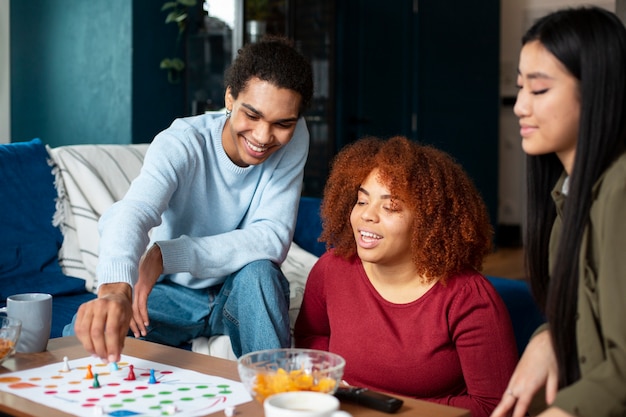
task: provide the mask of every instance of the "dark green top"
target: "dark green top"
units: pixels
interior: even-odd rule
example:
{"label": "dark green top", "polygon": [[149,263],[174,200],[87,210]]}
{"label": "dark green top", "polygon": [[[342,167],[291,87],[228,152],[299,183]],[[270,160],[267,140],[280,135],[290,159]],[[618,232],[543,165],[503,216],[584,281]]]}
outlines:
{"label": "dark green top", "polygon": [[[581,378],[573,384],[559,391],[553,405],[577,416],[592,417],[625,416],[626,412],[626,152],[606,171],[593,187],[593,198],[589,221],[582,240],[579,264],[579,287],[576,331]],[[553,227],[550,243],[550,271],[552,269],[562,225],[561,219],[563,204],[566,197],[560,192],[566,175],[562,175],[552,193],[557,209],[557,218]]]}

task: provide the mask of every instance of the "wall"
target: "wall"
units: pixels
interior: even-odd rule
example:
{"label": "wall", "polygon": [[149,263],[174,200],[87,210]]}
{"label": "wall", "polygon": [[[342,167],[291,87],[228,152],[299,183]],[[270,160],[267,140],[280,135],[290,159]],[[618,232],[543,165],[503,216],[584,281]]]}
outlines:
{"label": "wall", "polygon": [[10,117],[10,98],[9,45],[9,0],[0,0],[0,143],[9,143],[11,134]]}
{"label": "wall", "polygon": [[11,2],[11,72],[12,140],[19,141],[39,137],[46,143],[55,146],[76,143],[97,142],[130,143],[131,125],[130,113],[131,99],[130,93],[132,72],[131,47],[131,4],[126,0],[114,0],[106,2],[86,2],[79,0],[31,0]]}
{"label": "wall", "polygon": [[51,146],[86,143],[121,143],[148,142],[177,116],[182,115],[184,106],[182,85],[168,84],[165,72],[159,68],[159,61],[167,56],[176,40],[176,25],[164,25],[165,13],[160,11],[162,3],[151,0],[110,0],[105,2],[77,0],[30,0],[11,2],[10,16],[11,20],[11,141],[23,141],[38,137]]}

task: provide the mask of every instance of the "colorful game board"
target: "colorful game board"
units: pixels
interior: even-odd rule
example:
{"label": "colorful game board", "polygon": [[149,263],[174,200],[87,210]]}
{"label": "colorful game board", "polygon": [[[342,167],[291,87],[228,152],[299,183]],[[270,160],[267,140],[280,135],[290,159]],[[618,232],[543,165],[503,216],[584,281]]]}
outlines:
{"label": "colorful game board", "polygon": [[0,374],[0,390],[14,394],[69,414],[86,417],[103,416],[123,417],[176,415],[181,416],[200,416],[220,411],[252,400],[243,385],[239,382],[124,355],[122,355],[121,361],[116,364],[104,364],[94,358],[67,359],[63,362],[23,371]]}

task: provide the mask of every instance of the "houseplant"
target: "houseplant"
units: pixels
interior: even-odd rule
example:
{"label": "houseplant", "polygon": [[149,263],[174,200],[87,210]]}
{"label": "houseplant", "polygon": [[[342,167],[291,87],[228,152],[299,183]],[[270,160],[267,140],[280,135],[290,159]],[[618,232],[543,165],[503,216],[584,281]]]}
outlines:
{"label": "houseplant", "polygon": [[[186,30],[190,9],[197,5],[197,0],[175,0],[164,3],[161,9],[163,11],[168,11],[165,21],[165,24],[174,23],[178,26],[178,30],[176,44],[176,50],[179,49],[181,41]],[[160,68],[168,71],[168,80],[171,84],[180,82],[182,72],[185,68],[185,64],[183,59],[177,56],[164,58],[160,63]]]}

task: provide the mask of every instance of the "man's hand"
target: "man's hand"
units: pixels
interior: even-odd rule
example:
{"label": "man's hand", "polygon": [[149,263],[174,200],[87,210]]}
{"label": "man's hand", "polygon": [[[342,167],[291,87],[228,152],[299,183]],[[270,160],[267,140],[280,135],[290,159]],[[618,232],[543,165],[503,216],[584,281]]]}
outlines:
{"label": "man's hand", "polygon": [[75,334],[87,351],[109,362],[118,362],[120,358],[132,315],[132,308],[131,304],[132,292],[130,285],[123,283],[101,284],[98,293],[98,298],[82,305],[78,310],[75,325]]}
{"label": "man's hand", "polygon": [[[549,331],[545,330],[532,338],[528,344],[512,376],[500,403],[492,413],[490,417],[503,417],[512,415],[514,417],[523,417],[526,413],[535,393],[545,386],[546,396],[546,404],[550,404],[554,401],[558,387],[558,369]],[[564,411],[552,408],[552,412],[557,413]]]}
{"label": "man's hand", "polygon": [[147,304],[147,299],[157,280],[162,273],[163,267],[162,255],[159,246],[154,244],[141,259],[139,267],[139,276],[138,281],[134,288],[134,297],[132,306],[133,318],[130,323],[130,328],[136,337],[142,336],[146,336],[147,332],[146,328],[149,324],[149,320]]}

